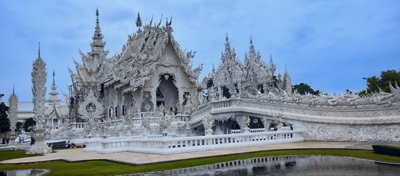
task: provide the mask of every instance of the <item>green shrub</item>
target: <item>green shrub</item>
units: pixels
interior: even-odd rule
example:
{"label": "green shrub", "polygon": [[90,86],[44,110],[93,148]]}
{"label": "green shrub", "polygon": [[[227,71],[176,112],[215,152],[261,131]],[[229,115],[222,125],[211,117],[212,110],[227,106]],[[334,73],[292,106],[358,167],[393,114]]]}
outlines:
{"label": "green shrub", "polygon": [[398,147],[391,146],[385,145],[372,145],[373,148],[375,153],[380,154],[388,155],[393,156],[399,156],[400,158],[400,148]]}

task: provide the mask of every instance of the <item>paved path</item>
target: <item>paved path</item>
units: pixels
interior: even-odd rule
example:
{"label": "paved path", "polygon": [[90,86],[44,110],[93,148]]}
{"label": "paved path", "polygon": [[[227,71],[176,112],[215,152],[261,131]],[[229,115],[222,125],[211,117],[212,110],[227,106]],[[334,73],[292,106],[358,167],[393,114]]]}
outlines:
{"label": "paved path", "polygon": [[23,158],[1,161],[0,164],[16,164],[33,163],[50,161],[63,160],[70,162],[94,160],[106,160],[134,165],[151,164],[164,162],[184,160],[198,158],[229,155],[234,154],[238,154],[262,151],[289,149],[361,149],[372,150],[371,143],[336,142],[299,142],[295,143],[276,144],[259,146],[225,149],[209,151],[205,151],[185,153],[164,155],[127,152],[108,154],[100,154],[96,152],[83,152],[83,149],[74,149],[58,150],[54,153],[49,154],[42,156]]}

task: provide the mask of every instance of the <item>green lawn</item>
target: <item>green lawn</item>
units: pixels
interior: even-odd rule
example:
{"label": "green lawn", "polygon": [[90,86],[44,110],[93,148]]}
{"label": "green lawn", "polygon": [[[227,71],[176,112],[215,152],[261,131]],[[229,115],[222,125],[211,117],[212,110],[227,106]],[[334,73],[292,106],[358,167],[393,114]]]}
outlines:
{"label": "green lawn", "polygon": [[25,151],[0,151],[0,161],[12,159],[28,157],[39,156],[37,155],[27,155],[26,156]]}
{"label": "green lawn", "polygon": [[[103,175],[122,174],[135,173],[182,168],[216,163],[249,158],[274,156],[295,155],[323,155],[346,156],[369,159],[388,162],[395,162],[400,163],[400,157],[376,154],[372,151],[364,150],[356,150],[325,149],[321,150],[289,150],[269,151],[227,156],[206,158],[188,160],[148,165],[134,166],[112,162],[106,161],[90,161],[69,163],[64,161],[57,161],[32,164],[10,165],[0,165],[0,170],[22,169],[33,168],[39,168],[52,170],[46,175]],[[19,152],[8,151],[6,152],[0,152],[0,160],[3,160],[15,158],[28,157],[23,152]]]}

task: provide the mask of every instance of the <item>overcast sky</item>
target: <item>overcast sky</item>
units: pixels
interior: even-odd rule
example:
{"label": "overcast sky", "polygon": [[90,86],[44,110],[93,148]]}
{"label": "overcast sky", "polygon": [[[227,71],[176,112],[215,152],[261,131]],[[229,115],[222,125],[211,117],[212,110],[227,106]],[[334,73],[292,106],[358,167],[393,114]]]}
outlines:
{"label": "overcast sky", "polygon": [[228,34],[231,46],[235,48],[238,58],[243,61],[245,53],[249,51],[249,41],[252,36],[256,50],[260,51],[263,60],[268,62],[271,55],[279,73],[283,74],[286,66],[292,80],[292,84],[308,83],[313,89],[332,94],[334,93],[343,94],[347,88],[355,92],[366,88],[366,82],[362,77],[378,76],[381,71],[391,69],[400,70],[400,1],[394,0],[367,1],[369,0],[309,1],[194,1],[79,1],[23,1],[1,0],[0,8],[0,92],[5,94],[1,101],[7,101],[14,86],[20,101],[32,101],[31,82],[32,65],[38,54],[38,42],[41,42],[41,55],[47,64],[48,79],[48,94],[52,80],[52,71],[56,72],[56,83],[58,87],[59,98],[64,99],[60,92],[68,93],[67,85],[71,84],[68,67],[75,69],[73,59],[81,62],[79,48],[83,52],[89,51],[96,20],[95,11],[99,9],[100,26],[106,42],[106,49],[110,50],[109,57],[121,51],[122,45],[126,43],[128,35],[136,31],[135,22],[139,11],[143,23],[149,23],[152,16],[157,23],[163,14],[163,26],[166,18],[173,16],[172,26],[174,30],[173,34],[183,50],[192,50],[197,51],[193,64],[194,68],[203,62],[204,66],[200,79],[209,74],[213,64],[217,67],[220,62],[221,53],[224,49],[225,35]]}

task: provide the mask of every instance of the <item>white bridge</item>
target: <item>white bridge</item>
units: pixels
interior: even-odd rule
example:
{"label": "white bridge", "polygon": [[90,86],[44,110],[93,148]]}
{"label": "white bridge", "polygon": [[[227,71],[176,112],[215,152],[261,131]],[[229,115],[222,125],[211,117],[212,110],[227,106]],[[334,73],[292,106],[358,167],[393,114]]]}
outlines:
{"label": "white bridge", "polygon": [[[298,142],[306,140],[329,141],[346,141],[393,142],[400,142],[400,132],[399,128],[400,120],[400,111],[398,106],[355,107],[343,106],[344,107],[337,106],[333,108],[329,106],[308,106],[303,104],[291,103],[286,103],[253,99],[234,99],[223,100],[211,102],[204,104],[191,114],[189,123],[191,131],[196,130],[200,131],[199,136],[183,137],[173,137],[173,135],[159,135],[127,136],[122,138],[114,137],[99,138],[87,139],[85,151],[93,151],[101,153],[130,152],[136,152],[160,154],[168,154],[231,148],[282,143]],[[248,124],[246,125],[243,121],[250,117],[263,124],[264,128],[253,128]],[[291,127],[279,125],[276,132],[268,127],[271,122],[277,120],[284,121],[289,123]],[[211,126],[206,127],[204,119],[211,117]],[[236,121],[240,129],[233,129],[230,122]]]}
{"label": "white bridge", "polygon": [[[216,122],[221,126],[227,126],[229,129],[229,121],[236,121],[242,130],[244,126],[239,122],[245,117],[252,117],[252,119],[259,119],[263,124],[267,131],[268,124],[274,120],[280,120],[288,122],[293,125],[293,129],[304,130],[303,136],[305,140],[330,141],[352,141],[359,142],[363,141],[374,142],[400,142],[400,109],[398,103],[385,106],[379,104],[357,105],[339,104],[335,106],[327,105],[313,105],[291,101],[260,99],[247,99],[231,98],[231,99],[215,101],[204,104],[195,112],[191,114],[190,124],[192,128],[201,128],[203,118],[208,115],[212,115]],[[230,133],[238,133],[238,130],[230,130]]]}

